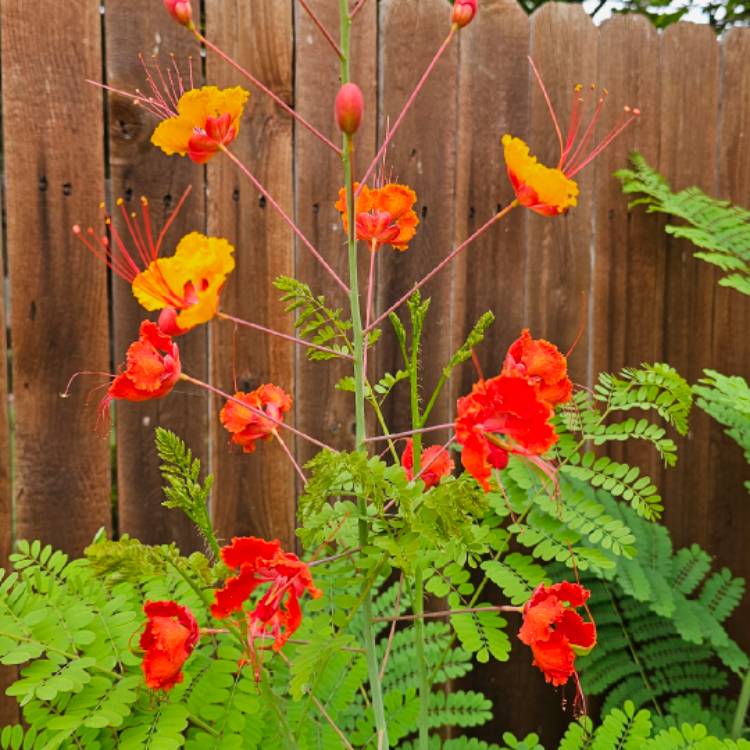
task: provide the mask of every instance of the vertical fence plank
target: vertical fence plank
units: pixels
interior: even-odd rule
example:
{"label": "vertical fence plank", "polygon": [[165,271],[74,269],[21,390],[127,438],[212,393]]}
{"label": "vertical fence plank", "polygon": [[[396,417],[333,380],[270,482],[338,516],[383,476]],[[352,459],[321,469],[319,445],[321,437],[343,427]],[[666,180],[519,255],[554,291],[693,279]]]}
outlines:
{"label": "vertical fence plank", "polygon": [[[12,346],[15,434],[15,483],[18,537],[39,538],[72,553],[80,553],[98,528],[111,523],[108,442],[94,432],[96,411],[91,379],[76,382],[72,397],[62,402],[59,395],[71,374],[79,370],[109,370],[106,280],[106,268],[92,264],[70,231],[73,223],[93,223],[104,192],[102,148],[102,96],[84,80],[99,77],[101,67],[100,18],[98,4],[81,0],[72,0],[56,7],[54,13],[30,13],[27,2],[12,0],[3,3],[2,24],[5,172],[9,221],[7,236],[12,307]],[[55,107],[49,100],[66,103]]]}
{"label": "vertical fence plank", "polygon": [[[661,54],[661,128],[659,170],[676,190],[695,184],[710,194],[716,194],[717,121],[719,82],[719,46],[710,27],[681,23],[669,27],[662,37]],[[666,262],[663,358],[692,383],[701,376],[703,368],[712,366],[712,309],[717,276],[708,265],[692,257],[694,248],[690,243],[665,238]],[[710,548],[708,532],[712,525],[711,474],[709,442],[710,419],[699,410],[695,410],[691,418],[691,429],[687,438],[678,440],[680,456],[678,467],[665,473],[660,484],[665,500],[665,519],[678,546],[695,542]],[[700,65],[686,65],[685,60],[701,60]]]}
{"label": "vertical fence plank", "polygon": [[[8,361],[7,342],[5,285],[4,278],[0,288],[0,569],[8,569],[8,557],[12,550],[13,540],[13,503],[11,473],[10,434],[8,399]],[[5,690],[17,677],[17,667],[0,666],[0,726],[16,723],[19,719],[18,705],[14,699],[5,695]]]}
{"label": "vertical fence plank", "polygon": [[[293,274],[293,237],[290,229],[227,158],[215,158],[208,167],[208,222],[210,234],[224,236],[236,246],[236,267],[222,295],[222,308],[233,315],[290,333],[289,320],[278,303],[271,280],[282,274]],[[250,534],[280,538],[286,546],[294,542],[294,472],[280,446],[276,442],[263,443],[252,456],[228,446],[228,437],[217,420],[222,404],[214,401],[210,418],[215,433],[213,466],[216,473],[214,516],[219,535]],[[257,0],[253,3],[206,0],[207,36],[289,103],[292,99],[293,22],[291,0]],[[228,392],[249,391],[269,381],[287,390],[293,389],[293,352],[289,343],[245,329],[235,331],[229,323],[217,321],[212,324],[212,383]],[[292,120],[263,94],[253,90],[238,139],[230,146],[290,216],[293,210]],[[222,86],[247,84],[227,64],[208,53],[207,81]],[[288,445],[292,445],[288,431],[280,433]]]}
{"label": "vertical fence plank", "polygon": [[[343,279],[348,282],[346,242],[339,215],[334,206],[344,180],[341,159],[303,127],[297,126],[295,132],[296,200],[297,221],[304,233]],[[298,350],[296,375],[297,423],[304,431],[339,449],[351,449],[354,435],[354,410],[352,394],[335,392],[334,386],[343,375],[351,374],[350,363],[310,362],[302,350]],[[338,62],[335,55],[307,15],[298,7],[297,11],[295,71],[297,110],[336,144],[342,140],[334,121],[334,102],[340,83]],[[377,114],[376,74],[377,40],[376,3],[368,2],[356,17],[352,29],[352,78],[362,89],[365,102],[364,119],[355,139],[355,172],[362,171],[374,154]],[[324,294],[333,307],[349,308],[348,300],[308,251],[298,243],[296,258],[296,276],[310,285],[316,294]],[[339,22],[338,3],[318,0],[311,4],[321,21],[334,36],[338,38]],[[298,439],[298,458],[305,463],[319,449]],[[365,289],[367,269],[366,249],[360,248],[364,262],[360,263],[361,289]]]}
{"label": "vertical fence plank", "polygon": [[[592,298],[593,312],[591,323],[593,379],[602,371],[618,371],[623,367],[662,360],[664,330],[659,323],[663,312],[666,256],[664,249],[664,218],[641,210],[628,211],[628,200],[613,172],[626,166],[629,152],[637,150],[653,165],[658,163],[660,132],[660,108],[659,47],[659,33],[647,19],[633,14],[615,17],[604,23],[599,32],[598,82],[611,92],[596,134],[601,139],[623,116],[623,106],[628,105],[641,108],[642,116],[598,158],[595,164],[595,249]],[[624,446],[611,446],[611,456],[638,466],[656,480],[660,474],[660,458],[651,445],[630,441]]]}
{"label": "vertical fence plank", "polygon": [[[455,216],[453,201],[456,175],[457,82],[458,45],[455,40],[444,54],[395,137],[386,159],[386,174],[414,189],[419,197],[415,208],[421,220],[416,237],[403,254],[386,247],[381,250],[378,293],[380,309],[386,309],[452,250]],[[418,4],[386,0],[380,3],[381,77],[383,87],[379,94],[381,135],[385,133],[388,122],[392,123],[449,30],[450,24],[449,8],[440,0],[424,0]],[[423,298],[430,297],[432,301],[422,342],[426,362],[421,379],[423,397],[428,399],[450,354],[453,308],[452,301],[454,268],[444,271],[422,289]],[[384,411],[392,431],[407,429],[410,424],[406,388],[400,391],[404,398],[391,400]],[[379,345],[378,372],[394,372],[404,366],[397,345]],[[435,423],[445,422],[451,415],[450,390],[445,388],[430,419]],[[408,329],[408,313],[405,305],[399,312]],[[391,342],[390,324],[386,321],[384,328]],[[439,433],[432,440],[444,440],[449,436]],[[407,64],[403,50],[410,50]]]}
{"label": "vertical fence plank", "polygon": [[[483,3],[475,21],[461,34],[456,212],[456,242],[460,242],[514,197],[506,170],[500,139],[505,132],[526,139],[529,134],[529,19],[515,0],[493,0]],[[516,209],[460,256],[456,269],[456,318],[454,347],[460,344],[480,315],[491,309],[497,318],[485,341],[476,351],[486,377],[498,374],[505,351],[526,324],[523,301],[526,267],[526,211]],[[480,730],[483,739],[494,742],[502,731],[513,731],[518,737],[538,728],[525,708],[529,705],[550,707],[537,713],[546,715],[544,739],[564,722],[538,672],[529,668],[529,650],[516,640],[508,664],[478,665],[461,686],[483,690],[494,700],[493,721]],[[469,392],[478,375],[469,364],[456,376],[452,399]],[[516,625],[510,622],[509,634]]]}
{"label": "vertical fence plank", "polygon": [[[154,443],[154,430],[158,425],[170,429],[184,439],[197,456],[208,466],[207,415],[202,395],[182,386],[165,399],[137,404],[123,403],[117,409],[117,464],[118,530],[148,543],[174,541],[184,550],[195,549],[201,544],[188,519],[178,511],[163,508],[159,464]],[[151,113],[124,97],[109,94],[109,121],[110,171],[113,201],[122,196],[129,210],[140,211],[140,195],[146,195],[156,227],[161,227],[183,191],[192,184],[193,192],[167,237],[163,254],[170,255],[183,234],[205,230],[204,189],[204,170],[186,159],[168,157],[149,143],[157,120]],[[169,67],[171,53],[187,79],[190,55],[194,58],[195,83],[199,86],[201,77],[199,51],[191,34],[172,20],[161,4],[145,0],[109,0],[106,7],[107,77],[109,85],[124,91],[146,90],[145,73],[137,55],[147,49],[146,63]],[[139,324],[149,314],[135,302],[128,283],[116,277],[113,281],[114,359],[121,362],[130,342],[136,338]],[[184,370],[204,380],[207,373],[207,326],[203,326],[178,339]],[[147,46],[156,38],[155,46]]]}
{"label": "vertical fence plank", "polygon": [[[580,191],[578,205],[566,215],[550,218],[528,213],[527,245],[528,251],[526,297],[527,319],[533,334],[551,341],[565,351],[573,342],[581,326],[586,326],[568,365],[575,383],[586,383],[589,377],[588,355],[590,342],[588,315],[592,265],[593,214],[595,201],[593,171],[590,167],[576,176]],[[549,91],[562,128],[567,125],[574,86],[579,83],[587,85],[597,80],[597,31],[581,6],[549,2],[531,16],[531,54]],[[531,78],[531,125],[528,142],[532,151],[544,164],[558,164],[560,151],[551,119],[538,85]]]}
{"label": "vertical fence plank", "polygon": [[[727,33],[722,42],[722,92],[718,155],[719,169],[719,196],[750,209],[750,149],[747,142],[750,129],[750,29],[737,28]],[[712,424],[710,437],[711,503],[712,525],[709,549],[716,554],[720,564],[730,566],[735,573],[746,577],[750,571],[750,547],[740,530],[750,529],[750,508],[743,483],[747,478],[747,464],[740,448],[726,436],[718,425]],[[713,349],[710,367],[728,375],[741,375],[747,378],[750,373],[750,350],[747,333],[750,329],[750,299],[731,289],[716,287],[713,314]],[[750,631],[746,624],[750,615],[750,598],[746,597],[730,623],[732,634],[746,650],[750,649]]]}

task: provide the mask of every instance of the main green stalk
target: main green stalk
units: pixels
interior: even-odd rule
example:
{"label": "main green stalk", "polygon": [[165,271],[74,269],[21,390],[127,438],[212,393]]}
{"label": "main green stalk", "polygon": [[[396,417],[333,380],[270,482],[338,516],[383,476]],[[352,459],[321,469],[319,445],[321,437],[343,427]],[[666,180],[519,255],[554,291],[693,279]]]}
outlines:
{"label": "main green stalk", "polygon": [[738,701],[733,723],[731,735],[732,739],[736,740],[741,738],[743,734],[750,701],[750,668],[744,678],[740,695]]}
{"label": "main green stalk", "polygon": [[[355,216],[355,205],[353,181],[353,140],[351,135],[345,133],[342,157],[347,203],[348,234],[347,238],[353,347],[353,364],[355,387],[355,441],[357,450],[366,450],[365,439],[365,384],[364,361],[364,338],[360,304]],[[368,589],[362,604],[364,625],[363,630],[372,704],[379,750],[389,750],[388,731],[383,700],[382,684],[379,673],[379,664],[372,622],[373,614],[370,587],[367,583]],[[341,84],[350,83],[351,19],[349,15],[348,0],[340,0],[341,34]],[[363,550],[367,548],[369,533],[366,498],[360,498],[359,543]]]}
{"label": "main green stalk", "polygon": [[[415,648],[417,661],[419,685],[418,750],[429,750],[429,707],[430,685],[425,652],[424,597],[423,572],[418,561],[415,571],[412,611],[415,616],[414,627]],[[419,360],[421,329],[418,333],[413,324],[411,355],[409,366],[410,378],[410,400],[412,429],[416,430],[423,426],[420,412],[419,391]],[[417,476],[421,469],[422,447],[422,434],[417,432],[412,436],[413,456],[413,476]]]}

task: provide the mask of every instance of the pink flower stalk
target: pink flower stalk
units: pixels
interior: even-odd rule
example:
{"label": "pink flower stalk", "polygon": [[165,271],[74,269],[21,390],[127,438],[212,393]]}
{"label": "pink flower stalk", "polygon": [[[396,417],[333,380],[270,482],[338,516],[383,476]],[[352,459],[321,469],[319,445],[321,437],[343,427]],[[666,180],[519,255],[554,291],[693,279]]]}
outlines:
{"label": "pink flower stalk", "polygon": [[341,131],[348,135],[352,135],[359,129],[363,115],[364,105],[363,95],[361,89],[354,83],[346,83],[340,88],[335,101],[335,113],[337,122]]}
{"label": "pink flower stalk", "polygon": [[164,6],[176,22],[189,28],[193,27],[192,20],[192,12],[190,0],[164,0]]}
{"label": "pink flower stalk", "polygon": [[477,12],[478,0],[455,0],[453,8],[452,19],[452,23],[457,27],[462,28],[470,23],[473,19]]}

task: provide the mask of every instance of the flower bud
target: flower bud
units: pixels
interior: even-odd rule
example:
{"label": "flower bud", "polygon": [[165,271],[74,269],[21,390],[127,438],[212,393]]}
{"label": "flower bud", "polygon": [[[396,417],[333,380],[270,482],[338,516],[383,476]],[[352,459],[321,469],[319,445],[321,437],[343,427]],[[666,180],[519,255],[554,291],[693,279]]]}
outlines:
{"label": "flower bud", "polygon": [[452,19],[452,23],[457,27],[461,28],[469,24],[473,19],[477,11],[478,0],[454,0]]}
{"label": "flower bud", "polygon": [[192,27],[192,12],[190,0],[164,0],[164,5],[166,9],[175,20],[182,25],[189,27]]}
{"label": "flower bud", "polygon": [[347,83],[342,86],[337,95],[335,103],[335,113],[337,122],[341,131],[349,135],[353,135],[358,129],[360,125],[363,113],[364,105],[363,95],[359,87],[353,83]]}

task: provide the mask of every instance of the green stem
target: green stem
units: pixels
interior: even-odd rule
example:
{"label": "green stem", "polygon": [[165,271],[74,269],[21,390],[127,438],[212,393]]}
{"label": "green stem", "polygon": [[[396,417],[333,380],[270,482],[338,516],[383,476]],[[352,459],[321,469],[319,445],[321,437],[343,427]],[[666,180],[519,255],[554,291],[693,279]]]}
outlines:
{"label": "green stem", "polygon": [[413,611],[415,616],[414,627],[416,653],[418,669],[419,685],[418,750],[428,750],[429,742],[429,712],[430,684],[425,653],[424,602],[424,595],[423,576],[421,568],[417,567],[414,577]]}
{"label": "green stem", "polygon": [[744,678],[732,726],[731,738],[738,741],[742,736],[750,702],[750,668]]}
{"label": "green stem", "polygon": [[[353,365],[355,385],[355,437],[357,450],[366,450],[365,437],[365,397],[364,342],[358,279],[358,264],[355,219],[355,204],[353,182],[353,140],[351,135],[345,133],[342,154],[347,202],[348,233],[347,239],[349,274],[349,291],[352,325],[353,349]],[[368,586],[363,598],[363,634],[375,725],[377,730],[379,750],[389,750],[388,730],[383,699],[382,683],[379,674],[379,663],[372,621],[373,613],[371,592]],[[341,84],[350,83],[351,23],[348,0],[339,0],[341,28]],[[359,540],[363,558],[369,541],[369,524],[367,518],[367,500],[363,496],[359,502],[361,517],[358,523]]]}

